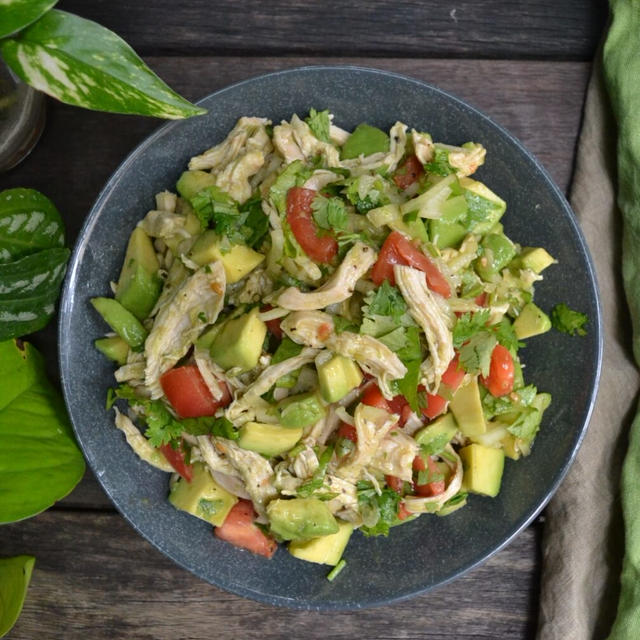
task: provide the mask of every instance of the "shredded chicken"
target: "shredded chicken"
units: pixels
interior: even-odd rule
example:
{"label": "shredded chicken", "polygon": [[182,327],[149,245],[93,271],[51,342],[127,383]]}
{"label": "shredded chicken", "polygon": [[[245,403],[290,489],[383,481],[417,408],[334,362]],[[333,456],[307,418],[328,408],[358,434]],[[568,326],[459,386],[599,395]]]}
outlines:
{"label": "shredded chicken", "polygon": [[389,172],[393,172],[405,153],[407,136],[406,135],[407,126],[402,123],[396,122],[390,131],[390,148],[388,152],[380,152],[369,155],[351,159],[343,160],[341,166],[350,170],[352,176],[358,176],[379,168],[384,165]]}
{"label": "shredded chicken", "polygon": [[329,305],[341,302],[352,295],[358,280],[364,276],[377,259],[377,254],[373,249],[364,243],[358,242],[348,251],[339,267],[324,285],[309,293],[304,293],[295,287],[289,287],[278,297],[278,304],[284,308],[294,310],[308,310],[321,309]]}
{"label": "shredded chicken", "polygon": [[312,132],[307,123],[294,114],[289,124],[285,121],[274,127],[273,138],[273,143],[276,148],[284,157],[287,164],[297,160],[309,161],[318,156],[322,157],[329,167],[340,167],[340,162],[338,150],[333,145],[319,140]]}
{"label": "shredded chicken", "polygon": [[452,335],[447,326],[447,320],[435,299],[436,294],[432,293],[426,283],[424,273],[413,268],[395,264],[394,271],[396,282],[408,306],[411,315],[424,331],[430,351],[430,362],[432,373],[429,380],[431,393],[437,391],[442,375],[455,355],[453,346]]}
{"label": "shredded chicken", "polygon": [[202,377],[214,400],[218,401],[222,399],[224,392],[221,381],[216,376],[214,372],[214,364],[207,349],[200,349],[196,347],[193,354],[195,362]]}
{"label": "shredded chicken", "polygon": [[180,236],[187,238],[191,235],[185,228],[186,220],[186,216],[162,210],[150,210],[147,214],[138,224],[145,232],[149,237],[165,239]]}
{"label": "shredded chicken", "polygon": [[423,165],[432,161],[434,153],[434,147],[431,136],[427,133],[422,133],[412,129],[411,134],[415,155]]}
{"label": "shredded chicken", "polygon": [[371,462],[371,467],[385,474],[394,476],[409,482],[412,480],[413,466],[414,459],[418,453],[419,448],[414,439],[399,429],[393,429],[380,443]]}
{"label": "shredded chicken", "polygon": [[239,473],[233,465],[223,456],[217,451],[212,442],[210,436],[206,435],[196,436],[197,445],[200,451],[202,459],[212,472],[219,472],[229,476],[240,477]]}
{"label": "shredded chicken", "polygon": [[160,398],[163,393],[159,381],[160,376],[185,355],[195,340],[206,326],[215,322],[223,306],[226,281],[224,269],[221,263],[217,261],[198,270],[175,289],[173,295],[159,311],[145,344],[145,354],[147,363],[145,373],[145,383],[151,391],[153,398]]}

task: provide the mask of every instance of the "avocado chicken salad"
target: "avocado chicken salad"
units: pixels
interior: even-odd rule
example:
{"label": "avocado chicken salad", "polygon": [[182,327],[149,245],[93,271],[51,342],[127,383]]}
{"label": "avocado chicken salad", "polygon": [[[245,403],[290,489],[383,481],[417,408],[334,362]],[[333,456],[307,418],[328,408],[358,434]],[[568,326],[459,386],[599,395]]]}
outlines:
{"label": "avocado chicken salad", "polygon": [[114,297],[91,300],[113,332],[95,342],[97,349],[119,365],[107,405],[115,410],[115,423],[141,460],[172,474],[168,499],[174,506],[214,525],[216,537],[270,558],[281,541],[297,559],[343,567],[342,554],[355,528],[367,536],[380,535],[423,514],[447,515],[464,506],[471,494],[495,497],[500,489],[505,456],[515,460],[528,454],[551,396],[524,382],[518,351],[522,340],[549,330],[549,317],[533,303],[533,287],[554,260],[542,247],[522,247],[507,237],[500,222],[507,203],[471,175],[485,161],[485,148],[471,141],[459,147],[432,141],[431,136],[396,121],[388,133],[363,123],[350,134],[334,125],[332,114],[312,110],[306,120],[295,116],[274,126],[267,119],[243,116],[220,144],[191,159],[172,192],[165,190],[131,235]]}

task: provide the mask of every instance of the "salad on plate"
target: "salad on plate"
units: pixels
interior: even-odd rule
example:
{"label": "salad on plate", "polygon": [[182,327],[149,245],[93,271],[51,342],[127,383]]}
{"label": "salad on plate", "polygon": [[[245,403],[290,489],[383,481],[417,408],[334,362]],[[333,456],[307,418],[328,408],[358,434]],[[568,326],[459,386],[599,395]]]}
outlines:
{"label": "salad on plate", "polygon": [[174,506],[213,525],[216,537],[270,558],[281,541],[296,558],[335,566],[331,578],[344,566],[343,552],[355,529],[367,536],[383,535],[423,514],[448,515],[465,505],[471,494],[493,497],[499,493],[505,460],[528,454],[552,396],[525,382],[519,352],[523,340],[550,330],[550,319],[533,301],[534,285],[554,260],[542,247],[525,247],[507,237],[500,221],[507,203],[471,175],[485,162],[485,147],[471,141],[459,147],[433,141],[430,135],[396,121],[388,133],[363,122],[350,133],[334,125],[330,112],[312,110],[304,120],[295,115],[277,125],[258,117],[241,117],[225,140],[191,160],[172,191],[157,193],[155,205],[131,233],[119,279],[111,285],[114,295],[91,300],[112,331],[94,344],[118,366],[108,403],[129,445],[142,460],[171,474],[169,500]]}

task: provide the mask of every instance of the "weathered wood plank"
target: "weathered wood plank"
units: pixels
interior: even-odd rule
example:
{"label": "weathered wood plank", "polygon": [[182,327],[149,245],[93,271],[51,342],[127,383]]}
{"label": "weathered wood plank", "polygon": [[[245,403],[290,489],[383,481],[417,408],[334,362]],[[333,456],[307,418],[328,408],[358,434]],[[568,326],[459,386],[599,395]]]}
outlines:
{"label": "weathered wood plank", "polygon": [[606,20],[606,3],[596,0],[582,1],[526,0],[461,0],[455,3],[445,3],[434,0],[407,0],[391,3],[380,0],[360,2],[285,0],[235,2],[231,0],[194,0],[179,2],[163,0],[129,2],[125,0],[61,0],[59,7],[97,21],[115,30],[143,54],[232,55],[300,55],[398,57],[442,57],[591,59]]}
{"label": "weathered wood plank", "polygon": [[462,578],[418,598],[391,606],[357,612],[329,614],[278,609],[231,595],[209,585],[175,565],[147,543],[119,515],[52,511],[31,520],[0,528],[0,545],[3,555],[36,552],[37,561],[23,614],[9,637],[14,639],[61,638],[67,640],[104,639],[148,640],[256,638],[262,640],[317,637],[320,628],[323,638],[351,640],[355,638],[426,638],[433,640],[457,640],[461,638],[496,640],[534,637],[539,580],[539,527],[530,527],[503,551]]}
{"label": "weathered wood plank", "polygon": [[[564,191],[568,187],[583,98],[589,71],[589,63],[557,63],[524,61],[438,60],[408,60],[388,59],[374,61],[377,67],[403,73],[436,85],[457,95],[483,110],[519,138],[541,161]],[[87,213],[105,182],[128,152],[159,124],[155,120],[88,112],[52,102],[47,126],[41,141],[32,154],[23,164],[2,177],[2,187],[28,186],[40,189],[51,197],[62,212],[67,225],[69,242],[74,241]],[[157,57],[147,59],[161,76],[190,98],[196,99],[234,82],[266,72],[303,65],[325,63],[345,63],[372,66],[372,60],[347,58],[326,60],[315,58],[173,58]],[[68,506],[108,508],[110,504],[89,473],[78,489],[63,502]],[[57,377],[56,326],[52,323],[33,340],[45,354],[51,376]]]}

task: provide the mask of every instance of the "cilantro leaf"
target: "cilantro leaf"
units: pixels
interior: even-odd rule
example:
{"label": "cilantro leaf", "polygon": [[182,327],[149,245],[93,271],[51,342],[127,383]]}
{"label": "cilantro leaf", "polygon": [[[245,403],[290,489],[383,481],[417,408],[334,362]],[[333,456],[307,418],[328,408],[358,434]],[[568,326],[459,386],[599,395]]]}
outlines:
{"label": "cilantro leaf", "polygon": [[420,377],[420,369],[422,361],[422,354],[419,331],[416,325],[405,329],[405,345],[396,353],[408,370],[403,378],[395,383],[396,388],[400,394],[404,395],[412,411],[419,413],[420,408],[418,394],[418,388]]}
{"label": "cilantro leaf", "polygon": [[311,479],[307,480],[301,484],[297,491],[297,495],[301,497],[309,497],[324,486],[324,480],[328,465],[333,455],[334,447],[331,445],[325,448],[318,458],[318,462],[319,464]]}
{"label": "cilantro leaf", "polygon": [[239,213],[237,204],[231,197],[231,196],[216,186],[212,185],[203,189],[190,198],[190,202],[203,228],[208,228],[211,224],[216,222],[216,218],[227,219],[228,217],[235,218]]}
{"label": "cilantro leaf", "polygon": [[304,165],[301,160],[296,160],[288,165],[277,178],[269,190],[269,197],[279,213],[282,215],[286,212],[286,199],[287,193],[291,187],[302,185],[311,174],[312,170]]}
{"label": "cilantro leaf", "polygon": [[145,435],[149,440],[152,446],[157,447],[170,442],[179,438],[183,430],[182,424],[175,418],[171,414],[162,401],[158,400],[148,400],[143,403],[144,417],[147,427]]}
{"label": "cilantro leaf", "polygon": [[523,407],[515,421],[506,428],[513,435],[526,441],[531,441],[536,435],[540,425],[541,419],[541,413],[538,409],[531,407]]}
{"label": "cilantro leaf", "polygon": [[512,323],[507,317],[503,317],[500,322],[491,328],[495,328],[495,334],[498,342],[510,351],[517,351],[518,348],[524,345],[524,343],[519,341],[513,329]]}
{"label": "cilantro leaf", "polygon": [[445,149],[435,147],[432,161],[424,165],[426,171],[430,173],[445,177],[454,172],[448,161],[449,152]]}
{"label": "cilantro leaf", "polygon": [[357,325],[351,320],[342,316],[334,315],[333,318],[334,328],[336,335],[346,331],[353,332],[357,333],[359,329]]}
{"label": "cilantro leaf", "polygon": [[578,335],[583,336],[587,333],[584,327],[588,320],[587,315],[570,309],[566,304],[562,303],[555,306],[551,313],[551,320],[553,327],[562,332],[572,335]]}
{"label": "cilantro leaf", "polygon": [[313,218],[317,225],[321,228],[335,233],[343,231],[347,231],[348,219],[346,208],[342,200],[338,197],[327,198],[319,194],[314,199],[312,203]]}
{"label": "cilantro leaf", "polygon": [[386,315],[398,320],[407,313],[408,309],[407,305],[399,289],[389,284],[388,280],[384,280],[382,284],[371,294],[368,295],[366,300],[368,304],[367,313],[371,315]]}
{"label": "cilantro leaf", "polygon": [[496,337],[488,331],[482,331],[473,335],[459,350],[460,363],[463,369],[469,373],[480,373],[485,377],[489,375],[491,361],[491,357],[493,350],[497,343]]}
{"label": "cilantro leaf", "polygon": [[489,319],[489,310],[488,309],[472,313],[466,313],[459,317],[453,329],[453,342],[454,348],[459,348],[475,334],[486,329],[486,325]]}
{"label": "cilantro leaf", "polygon": [[360,529],[365,536],[388,535],[390,528],[408,520],[400,520],[397,515],[399,503],[401,499],[400,495],[388,487],[383,488],[379,496],[369,482],[359,482],[357,486],[358,490],[358,505],[365,524]]}
{"label": "cilantro leaf", "polygon": [[329,111],[326,110],[319,112],[312,108],[311,108],[308,116],[305,120],[315,137],[322,141],[327,143],[330,142],[330,124]]}
{"label": "cilantro leaf", "polygon": [[269,219],[262,209],[261,200],[260,196],[251,199],[242,205],[240,209],[242,213],[246,213],[246,217],[243,224],[249,232],[245,234],[245,244],[252,248],[258,247],[269,230]]}

